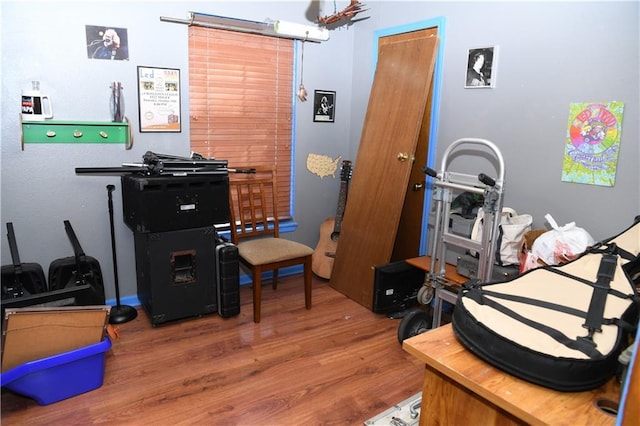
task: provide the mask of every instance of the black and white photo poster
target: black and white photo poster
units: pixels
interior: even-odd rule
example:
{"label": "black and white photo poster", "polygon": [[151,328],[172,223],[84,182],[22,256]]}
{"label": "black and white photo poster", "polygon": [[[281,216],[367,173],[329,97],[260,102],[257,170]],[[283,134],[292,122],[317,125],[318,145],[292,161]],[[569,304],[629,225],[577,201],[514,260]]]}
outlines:
{"label": "black and white photo poster", "polygon": [[491,88],[495,87],[496,68],[497,60],[497,46],[487,47],[469,49],[467,53],[467,66],[466,73],[465,88]]}
{"label": "black and white photo poster", "polygon": [[334,122],[335,116],[335,105],[336,93],[335,91],[315,90],[314,95],[314,122]]}

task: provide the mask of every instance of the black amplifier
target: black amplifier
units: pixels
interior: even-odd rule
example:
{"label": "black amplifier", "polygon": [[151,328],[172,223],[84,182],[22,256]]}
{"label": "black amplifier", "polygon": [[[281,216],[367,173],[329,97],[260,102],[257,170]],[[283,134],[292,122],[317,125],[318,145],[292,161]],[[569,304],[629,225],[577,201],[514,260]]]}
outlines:
{"label": "black amplifier", "polygon": [[133,174],[122,176],[123,219],[133,232],[162,232],[203,227],[229,222],[229,189],[228,174],[206,174],[191,176],[142,176]]}
{"label": "black amplifier", "polygon": [[423,285],[425,277],[425,272],[418,268],[409,264],[403,260],[375,267],[374,280],[374,296],[372,312],[382,314],[388,314],[402,311],[416,304],[417,304],[417,293]]}

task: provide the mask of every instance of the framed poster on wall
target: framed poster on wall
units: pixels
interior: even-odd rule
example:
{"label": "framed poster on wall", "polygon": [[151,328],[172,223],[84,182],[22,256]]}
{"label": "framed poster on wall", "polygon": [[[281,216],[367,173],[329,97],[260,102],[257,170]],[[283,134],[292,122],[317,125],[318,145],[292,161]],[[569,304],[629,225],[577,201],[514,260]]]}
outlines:
{"label": "framed poster on wall", "polygon": [[334,122],[335,118],[335,103],[336,93],[335,91],[315,90],[314,95],[314,122]]}
{"label": "framed poster on wall", "polygon": [[138,66],[138,88],[139,110],[139,124],[140,132],[181,132],[180,77],[180,70],[178,69]]}
{"label": "framed poster on wall", "polygon": [[128,37],[126,28],[105,26],[85,25],[86,36],[87,56],[90,59],[113,60],[129,60],[128,47]]}
{"label": "framed poster on wall", "polygon": [[467,65],[465,77],[465,88],[495,88],[497,61],[497,46],[475,48],[467,50]]}

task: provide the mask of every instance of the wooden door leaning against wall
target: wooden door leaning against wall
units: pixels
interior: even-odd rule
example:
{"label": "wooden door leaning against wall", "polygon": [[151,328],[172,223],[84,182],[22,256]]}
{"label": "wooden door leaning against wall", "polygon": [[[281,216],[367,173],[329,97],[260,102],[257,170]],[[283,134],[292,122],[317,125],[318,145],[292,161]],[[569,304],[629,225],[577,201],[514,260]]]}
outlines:
{"label": "wooden door leaning against wall", "polygon": [[[398,261],[419,256],[422,236],[423,214],[425,202],[425,175],[421,168],[428,162],[429,143],[431,134],[434,82],[435,76],[431,82],[425,111],[415,151],[415,158],[406,190],[406,193],[393,250],[390,262]],[[438,26],[424,29],[380,37],[378,42],[380,46],[389,43],[417,38],[423,38],[432,35],[437,36]]]}
{"label": "wooden door leaning against wall", "polygon": [[392,253],[416,148],[431,86],[438,40],[437,35],[385,44],[381,46],[354,171],[330,284],[334,288],[368,308],[372,308],[374,267],[388,263]]}

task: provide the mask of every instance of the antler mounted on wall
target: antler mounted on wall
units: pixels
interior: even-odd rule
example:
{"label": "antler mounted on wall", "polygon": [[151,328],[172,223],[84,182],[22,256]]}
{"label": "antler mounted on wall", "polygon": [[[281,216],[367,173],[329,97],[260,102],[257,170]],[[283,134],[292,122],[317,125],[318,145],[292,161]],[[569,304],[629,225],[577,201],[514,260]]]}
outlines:
{"label": "antler mounted on wall", "polygon": [[334,0],[334,13],[330,15],[318,16],[317,22],[318,24],[326,27],[330,26],[334,28],[344,25],[350,25],[355,22],[370,18],[366,17],[357,19],[353,19],[356,15],[369,9],[362,9],[365,5],[357,0],[351,0],[348,6],[339,12],[337,10],[336,5]]}

